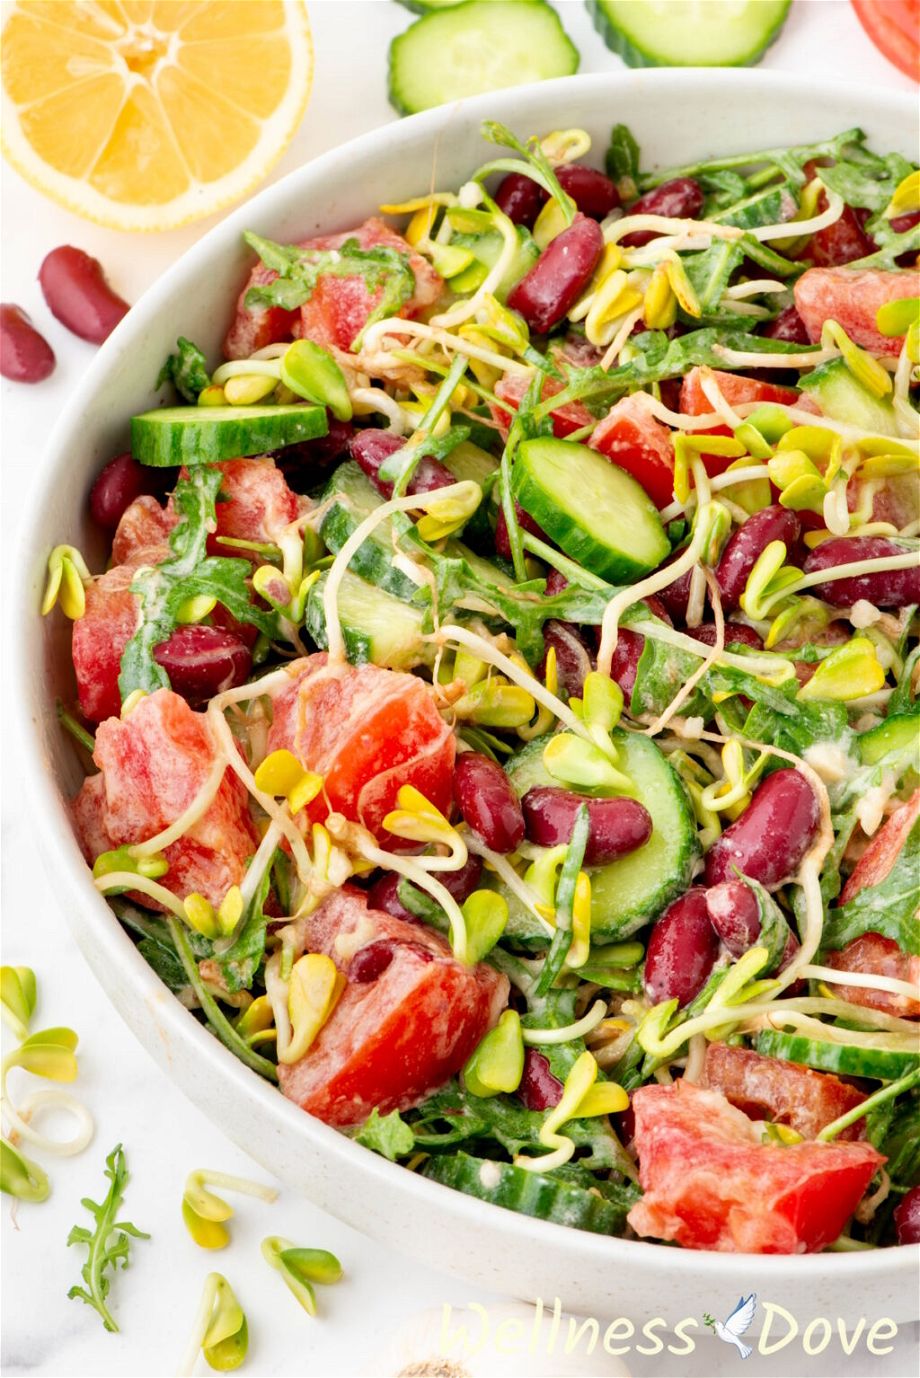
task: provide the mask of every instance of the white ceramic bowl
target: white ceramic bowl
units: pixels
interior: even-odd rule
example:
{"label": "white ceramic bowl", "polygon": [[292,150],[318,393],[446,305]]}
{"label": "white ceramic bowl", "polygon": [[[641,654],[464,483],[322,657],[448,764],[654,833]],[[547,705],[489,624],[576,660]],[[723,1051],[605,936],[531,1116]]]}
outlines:
{"label": "white ceramic bowl", "polygon": [[85,956],[128,1026],[188,1096],[266,1169],[345,1221],[438,1267],[519,1297],[560,1297],[569,1309],[598,1315],[665,1316],[670,1322],[733,1302],[740,1285],[803,1316],[911,1318],[917,1295],[914,1249],[802,1257],[744,1257],[694,1252],[582,1233],[489,1206],[389,1164],[301,1111],[234,1057],[176,1001],[147,966],[96,891],[72,835],[63,801],[81,782],[76,761],[54,717],[55,693],[72,693],[68,629],[60,616],[39,621],[40,591],[48,549],[70,540],[99,560],[104,555],[86,517],[86,498],[96,472],[111,455],[126,447],[128,417],[157,403],[152,381],[179,333],[193,338],[214,358],[250,259],[240,237],[247,227],[284,242],[357,224],[382,202],[396,202],[434,185],[452,188],[489,155],[478,133],[482,117],[499,118],[521,134],[574,126],[589,129],[600,157],[614,122],[626,120],[638,136],[646,166],[680,164],[708,155],[813,141],[859,123],[879,149],[908,152],[915,122],[910,98],[740,71],[626,71],[565,79],[479,98],[382,128],[294,172],[227,217],[152,287],[103,346],[53,431],[16,567],[24,573],[12,605],[22,611],[14,633],[20,651],[6,660],[27,741],[35,814],[49,858],[68,895],[67,914]]}

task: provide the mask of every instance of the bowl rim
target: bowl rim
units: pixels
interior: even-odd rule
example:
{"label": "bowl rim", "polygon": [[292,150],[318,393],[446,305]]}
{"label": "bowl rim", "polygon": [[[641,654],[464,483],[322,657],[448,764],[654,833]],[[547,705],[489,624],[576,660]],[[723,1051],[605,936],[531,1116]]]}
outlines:
{"label": "bowl rim", "polygon": [[[155,1004],[164,1039],[190,1046],[202,1067],[210,1064],[235,1095],[255,1100],[267,1128],[312,1140],[318,1151],[388,1194],[417,1198],[415,1203],[509,1241],[574,1252],[591,1265],[666,1264],[672,1275],[723,1281],[737,1270],[738,1257],[756,1259],[761,1287],[780,1280],[808,1283],[835,1277],[848,1284],[890,1277],[916,1267],[917,1250],[909,1246],[833,1254],[778,1255],[737,1255],[708,1250],[670,1249],[663,1255],[661,1242],[595,1234],[499,1208],[423,1177],[368,1150],[287,1100],[277,1087],[247,1067],[176,999],[144,960],[95,887],[72,831],[62,794],[40,748],[38,722],[51,705],[33,700],[32,652],[12,657],[11,694],[15,727],[33,749],[26,753],[24,776],[38,819],[38,843],[53,861],[75,903],[67,906],[69,927],[78,938],[92,929],[93,941],[106,948],[112,964],[139,999]],[[321,183],[328,170],[354,152],[392,157],[412,135],[447,135],[454,117],[513,119],[515,103],[539,89],[549,109],[575,91],[591,93],[658,87],[675,97],[698,94],[701,88],[731,91],[750,89],[793,101],[803,84],[800,75],[746,69],[656,68],[570,76],[477,96],[377,127],[302,164],[231,211],[185,252],[148,288],[98,352],[64,406],[42,449],[41,472],[26,503],[16,551],[9,632],[23,648],[37,645],[35,597],[50,544],[41,520],[70,436],[77,430],[87,399],[101,388],[124,346],[158,315],[162,300],[218,252],[226,254],[249,224],[277,216],[302,183]],[[881,114],[908,116],[913,107],[908,92],[876,91],[860,100]],[[851,82],[809,79],[810,91],[834,97],[852,96]],[[169,1077],[190,1100],[181,1078]]]}

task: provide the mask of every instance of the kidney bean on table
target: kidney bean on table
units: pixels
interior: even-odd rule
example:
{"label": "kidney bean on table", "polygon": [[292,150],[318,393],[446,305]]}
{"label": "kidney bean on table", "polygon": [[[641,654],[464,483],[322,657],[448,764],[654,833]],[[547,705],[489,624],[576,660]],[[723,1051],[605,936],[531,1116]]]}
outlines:
{"label": "kidney bean on table", "polygon": [[525,1050],[522,1078],[517,1091],[518,1096],[528,1110],[541,1111],[555,1107],[561,1099],[564,1089],[562,1082],[552,1073],[547,1057],[536,1049],[528,1046]]}
{"label": "kidney bean on table", "polygon": [[76,247],[65,245],[52,250],[45,258],[39,272],[39,282],[48,307],[59,321],[75,334],[91,343],[102,344],[129,310],[129,305],[112,290],[105,278],[101,264],[97,260]]}
{"label": "kidney bean on table", "polygon": [[569,842],[578,809],[583,805],[587,806],[589,821],[589,836],[583,861],[589,866],[604,865],[636,850],[647,842],[652,832],[652,820],[644,806],[635,800],[626,797],[588,798],[555,786],[534,786],[523,796],[522,804],[528,839],[540,846],[551,847]]}
{"label": "kidney bean on table", "polygon": [[[369,908],[382,910],[395,917],[414,922],[418,922],[418,916],[403,905],[398,896],[399,887],[404,878],[398,872],[384,871],[368,889],[367,898]],[[437,877],[458,904],[462,904],[479,885],[482,872],[482,861],[478,856],[469,855],[464,866],[455,871],[438,872]]]}
{"label": "kidney bean on table", "polygon": [[707,853],[705,861],[705,881],[710,887],[736,878],[736,870],[761,883],[766,889],[775,889],[793,876],[817,836],[820,818],[818,801],[811,785],[803,773],[793,768],[785,768],[772,773],[757,787],[747,808],[721,835]]}
{"label": "kidney bean on table", "polygon": [[710,921],[705,890],[697,885],[672,902],[657,921],[652,931],[646,951],[644,980],[647,995],[655,1003],[676,998],[681,1006],[688,1004],[702,989],[715,963],[719,950],[719,941]]}
{"label": "kidney bean on table", "polygon": [[225,690],[245,683],[251,673],[252,659],[250,649],[238,637],[222,628],[199,624],[178,626],[168,639],[154,647],[154,659],[167,673],[173,690],[192,703],[202,702]]}
{"label": "kidney bean on table", "polygon": [[[379,470],[384,461],[404,446],[406,439],[391,432],[368,428],[354,433],[347,441],[348,452],[383,496],[389,499],[393,492],[393,484],[382,480],[378,476]],[[411,495],[429,492],[454,484],[456,480],[453,474],[437,460],[430,456],[425,456],[419,462],[407,487],[407,492]]]}
{"label": "kidney bean on table", "polygon": [[[920,602],[920,556],[908,569],[864,573],[819,584],[808,591],[835,607],[848,607],[860,600],[866,600],[878,607],[896,607]],[[828,539],[809,553],[803,567],[806,574],[860,561],[910,553],[912,548],[892,538],[880,536],[853,536]]]}
{"label": "kidney bean on table", "polygon": [[[698,218],[703,205],[704,197],[702,188],[693,178],[683,177],[665,182],[641,196],[625,210],[627,216],[653,214],[672,218],[691,219]],[[625,247],[642,247],[656,237],[661,232],[647,230],[630,232],[618,242]]]}
{"label": "kidney bean on table", "polygon": [[752,515],[732,534],[724,549],[715,572],[724,611],[731,611],[738,607],[749,576],[757,560],[767,545],[774,541],[784,541],[788,552],[798,539],[800,531],[800,523],[795,513],[776,503]]}
{"label": "kidney bean on table", "polygon": [[0,307],[0,374],[14,382],[35,383],[42,381],[51,374],[55,366],[55,356],[49,344],[35,328],[27,314],[15,304],[3,303]]}
{"label": "kidney bean on table", "polygon": [[571,225],[550,242],[536,263],[514,287],[508,297],[507,305],[522,315],[530,328],[537,334],[544,334],[565,317],[590,280],[603,251],[604,241],[602,232],[596,221],[579,214]]}
{"label": "kidney bean on table", "polygon": [[455,803],[472,832],[490,849],[502,854],[514,851],[523,840],[525,829],[521,805],[508,777],[498,764],[485,755],[473,751],[459,755],[454,769],[453,788]]}

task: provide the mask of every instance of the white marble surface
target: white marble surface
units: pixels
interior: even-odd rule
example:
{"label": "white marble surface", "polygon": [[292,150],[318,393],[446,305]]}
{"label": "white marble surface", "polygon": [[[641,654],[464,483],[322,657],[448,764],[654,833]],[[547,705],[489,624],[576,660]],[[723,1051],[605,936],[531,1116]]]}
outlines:
{"label": "white marble surface", "polygon": [[[97,1117],[96,1143],[76,1159],[47,1162],[55,1190],[46,1205],[2,1210],[3,1374],[155,1376],[175,1371],[208,1267],[221,1268],[237,1289],[250,1319],[251,1347],[246,1373],[341,1376],[370,1373],[381,1336],[426,1307],[497,1300],[413,1265],[404,1254],[378,1246],[288,1193],[273,1207],[241,1199],[231,1247],[208,1258],[191,1243],[178,1216],[182,1184],[189,1169],[202,1166],[259,1177],[260,1172],[183,1098],[133,1041],[93,981],[62,920],[66,899],[42,867],[22,800],[20,745],[10,737],[3,714],[3,881],[5,962],[32,964],[40,979],[40,1002],[33,1027],[68,1024],[81,1033],[79,1092]],[[47,427],[79,379],[92,351],[52,321],[34,279],[42,256],[58,243],[74,243],[100,257],[117,289],[131,301],[209,227],[209,221],[156,237],[120,235],[81,221],[39,196],[4,165],[2,299],[21,304],[53,342],[59,364],[52,378],[35,391],[3,382],[3,561],[9,562],[17,521],[18,499],[39,463]],[[273,176],[393,117],[385,98],[385,57],[388,41],[411,20],[392,0],[310,0],[317,61],[313,96],[301,129]],[[64,1245],[70,1226],[84,1216],[78,1200],[101,1191],[104,1156],[117,1141],[124,1141],[132,1174],[125,1215],[154,1236],[134,1245],[131,1269],[113,1284],[112,1303],[122,1328],[119,1335],[106,1335],[93,1311],[65,1298],[83,1259]],[[869,84],[910,90],[911,83],[874,52],[844,0],[797,0],[784,34],[765,60],[766,67],[853,80],[855,91]],[[307,1319],[258,1256],[258,1241],[271,1232],[334,1250],[344,1261],[348,1280],[321,1295],[322,1319]],[[878,1378],[915,1372],[913,1338],[903,1330],[890,1356],[874,1359],[861,1349],[847,1361],[835,1341],[818,1359],[790,1346],[772,1359],[754,1356],[758,1374],[857,1375]],[[635,1374],[734,1375],[743,1367],[725,1347],[708,1338],[688,1357],[628,1358]],[[619,63],[594,33],[580,0],[563,0],[559,7],[588,72],[617,70]],[[611,1316],[615,1315],[615,1279],[611,1279]],[[3,655],[17,654],[5,635]]]}

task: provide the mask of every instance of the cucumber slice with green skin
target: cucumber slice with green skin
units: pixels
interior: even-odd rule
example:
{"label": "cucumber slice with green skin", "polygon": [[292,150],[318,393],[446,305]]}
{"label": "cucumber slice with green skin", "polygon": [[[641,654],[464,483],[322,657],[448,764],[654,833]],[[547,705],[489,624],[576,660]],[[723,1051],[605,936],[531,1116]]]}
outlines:
{"label": "cucumber slice with green skin", "polygon": [[388,94],[391,103],[400,114],[411,114],[472,95],[574,73],[579,65],[579,53],[565,33],[556,10],[533,0],[470,0],[463,4],[426,14],[390,45]]}
{"label": "cucumber slice with green skin", "polygon": [[559,1178],[488,1159],[480,1159],[461,1153],[433,1156],[424,1166],[422,1173],[425,1177],[495,1205],[530,1216],[594,1233],[610,1234],[622,1227],[622,1214],[613,1203],[587,1189]]}
{"label": "cucumber slice with green skin", "polygon": [[[504,303],[513,286],[533,267],[540,255],[540,250],[530,233],[523,226],[517,226],[519,246],[516,255],[497,286],[494,294],[498,300]],[[490,270],[496,263],[504,247],[504,240],[497,231],[479,235],[456,233],[452,236],[451,244],[469,249],[484,268]]]}
{"label": "cucumber slice with green skin", "polygon": [[262,454],[325,435],[328,429],[325,408],[300,404],[287,406],[273,405],[203,407],[190,406],[155,409],[131,418],[131,444],[133,457],[145,465],[159,467],[191,466]]}
{"label": "cucumber slice with green skin", "polygon": [[512,469],[512,488],[521,505],[566,554],[593,573],[612,583],[631,583],[658,566],[671,550],[656,508],[639,484],[626,472],[595,451],[573,442],[540,438],[521,443]]}
{"label": "cucumber slice with green skin", "polygon": [[[380,506],[383,498],[354,461],[347,461],[336,470],[323,493],[322,502],[338,498],[325,514],[320,527],[320,538],[331,552],[338,554],[360,523]],[[349,563],[349,570],[403,601],[412,601],[419,589],[404,573],[393,567],[393,522],[388,518],[364,541]]]}
{"label": "cucumber slice with green skin", "polygon": [[756,1036],[755,1045],[757,1052],[839,1075],[861,1077],[886,1081],[898,1079],[920,1065],[920,1057],[915,1053],[866,1048],[855,1045],[826,1042],[780,1031],[766,1030]]}
{"label": "cucumber slice with green skin", "polygon": [[814,397],[825,416],[877,434],[900,437],[896,414],[890,401],[876,397],[855,378],[841,357],[820,365],[800,379],[799,388]]}
{"label": "cucumber slice with green skin", "polygon": [[[434,657],[434,646],[424,640],[424,607],[410,605],[348,571],[340,584],[337,603],[348,660],[355,665],[369,663],[395,670],[408,670],[423,664],[430,664]],[[323,601],[323,592],[328,576],[325,572],[309,592],[305,616],[305,628],[320,649],[328,648]]]}
{"label": "cucumber slice with green skin", "polygon": [[778,37],[788,14],[791,0],[750,0],[746,3],[727,3],[723,0],[641,0],[585,0],[594,24],[607,46],[632,67],[665,66],[735,66],[755,64]]}
{"label": "cucumber slice with green skin", "polygon": [[912,768],[920,772],[920,715],[907,713],[896,714],[859,736],[856,742],[863,765],[874,765],[884,757],[893,753],[899,755],[913,746]]}
{"label": "cucumber slice with green skin", "polygon": [[[603,867],[588,868],[592,889],[591,929],[593,942],[600,944],[615,942],[631,936],[657,917],[671,901],[688,888],[700,850],[694,816],[682,782],[656,744],[644,735],[617,729],[612,736],[620,752],[618,767],[634,781],[636,798],[646,807],[652,817],[653,831],[649,841],[638,850]],[[542,753],[546,738],[526,745],[509,763],[506,771],[519,797],[536,785],[558,785],[543,766]]]}
{"label": "cucumber slice with green skin", "polygon": [[498,467],[498,461],[489,453],[470,441],[463,441],[441,460],[458,481],[472,480],[478,483],[480,487],[485,489]]}

